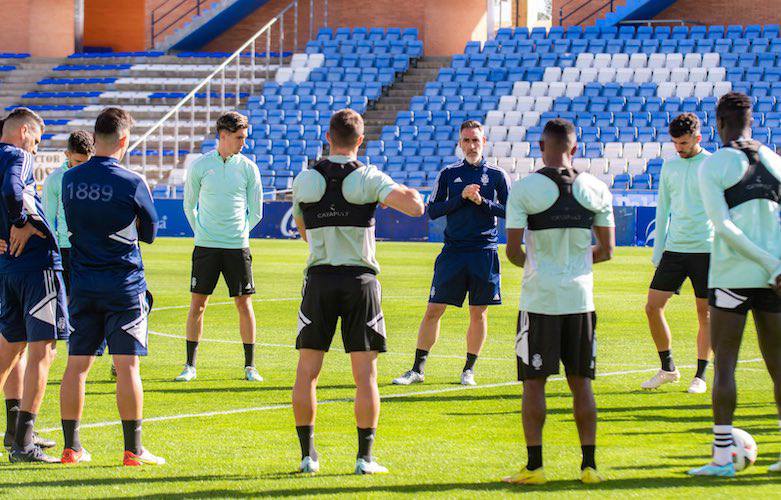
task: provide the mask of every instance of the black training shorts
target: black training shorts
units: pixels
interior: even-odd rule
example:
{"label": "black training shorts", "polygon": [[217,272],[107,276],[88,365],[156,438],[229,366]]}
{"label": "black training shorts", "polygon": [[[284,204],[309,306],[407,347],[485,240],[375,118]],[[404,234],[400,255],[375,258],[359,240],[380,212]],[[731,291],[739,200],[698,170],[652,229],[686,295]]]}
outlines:
{"label": "black training shorts", "polygon": [[738,314],[745,315],[751,310],[772,313],[781,313],[781,300],[771,288],[734,288],[726,289],[720,288],[710,289],[709,305],[717,309]]}
{"label": "black training shorts", "polygon": [[296,349],[311,349],[328,352],[336,329],[337,320],[341,318],[341,331],[345,352],[386,351],[386,339],[384,318],[381,306],[381,287],[374,273],[369,268],[348,266],[317,266],[309,269],[304,283],[303,296],[298,318],[298,334],[296,342]]}
{"label": "black training shorts", "polygon": [[517,325],[516,348],[518,380],[548,377],[559,373],[560,363],[564,364],[566,376],[581,376],[594,379],[595,375],[596,345],[596,312],[591,312],[560,315],[550,315],[519,311]]}
{"label": "black training shorts", "polygon": [[252,272],[252,256],[249,248],[233,249],[212,248],[195,246],[192,257],[191,292],[206,295],[212,295],[221,273],[228,288],[230,297],[253,294],[255,290]]}
{"label": "black training shorts", "polygon": [[710,258],[710,253],[685,253],[665,251],[657,268],[651,283],[650,288],[654,290],[672,292],[679,294],[682,285],[687,277],[691,281],[696,298],[708,298],[708,277]]}

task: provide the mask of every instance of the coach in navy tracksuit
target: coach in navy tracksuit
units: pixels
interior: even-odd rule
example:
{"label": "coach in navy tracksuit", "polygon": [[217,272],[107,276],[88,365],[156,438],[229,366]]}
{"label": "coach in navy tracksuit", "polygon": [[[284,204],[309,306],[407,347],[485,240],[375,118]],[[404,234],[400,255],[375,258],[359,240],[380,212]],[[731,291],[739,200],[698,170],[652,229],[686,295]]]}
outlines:
{"label": "coach in navy tracksuit", "polygon": [[461,307],[468,291],[469,295],[470,324],[467,333],[467,351],[466,362],[460,379],[463,385],[475,385],[473,367],[487,335],[487,306],[501,304],[500,269],[497,247],[498,233],[497,229],[498,217],[504,218],[510,180],[504,171],[486,162],[482,155],[485,142],[484,129],[478,121],[468,120],[461,125],[459,143],[466,159],[450,165],[439,173],[428,204],[429,215],[433,220],[446,215],[445,244],[436,261],[428,306],[420,326],[413,368],[400,377],[393,380],[394,384],[404,385],[423,382],[425,361],[439,334],[440,320],[448,305]]}

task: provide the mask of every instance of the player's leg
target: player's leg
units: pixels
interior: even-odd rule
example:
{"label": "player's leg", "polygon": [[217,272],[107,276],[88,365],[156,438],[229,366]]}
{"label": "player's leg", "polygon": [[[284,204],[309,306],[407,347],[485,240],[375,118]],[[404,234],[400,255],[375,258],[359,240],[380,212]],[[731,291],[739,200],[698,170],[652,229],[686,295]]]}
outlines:
{"label": "player's leg", "polygon": [[[765,363],[774,385],[774,395],[778,417],[779,424],[781,427],[781,314],[775,312],[761,311],[754,308],[753,315],[758,336],[759,346]],[[781,455],[778,462],[770,466],[770,472],[781,472]]]}
{"label": "player's leg", "polygon": [[481,351],[487,335],[488,324],[487,315],[487,306],[475,306],[469,305],[470,320],[469,327],[467,331],[467,352],[465,365],[462,371],[461,380],[462,385],[476,385],[474,378],[474,366]]}
{"label": "player's leg", "polygon": [[446,304],[433,303],[429,302],[425,311],[419,327],[415,356],[412,368],[397,378],[393,379],[392,383],[396,385],[409,385],[415,383],[422,383],[425,379],[425,366],[429,352],[438,339],[440,331],[440,321],[446,310],[447,306]]}
{"label": "player's leg", "polygon": [[[713,459],[710,464],[688,471],[692,475],[721,476],[733,476],[735,472],[731,457],[732,437],[732,421],[736,405],[737,393],[734,374],[738,359],[738,355],[746,320],[748,297],[737,295],[741,291],[714,289],[710,299],[711,341],[714,354],[714,378],[712,394],[712,408],[714,419],[713,431],[714,435],[713,448]],[[728,305],[728,309],[721,307]]]}
{"label": "player's leg", "polygon": [[696,299],[696,306],[698,321],[697,346],[697,370],[688,390],[689,393],[704,393],[707,389],[707,385],[705,381],[705,374],[709,361],[711,353],[710,330],[710,314],[707,298],[699,298]]}
{"label": "player's leg", "polygon": [[[296,428],[301,448],[302,462],[309,458],[306,469],[312,469],[312,463],[318,464],[318,457],[314,441],[314,427],[316,418],[317,402],[316,391],[318,379],[324,358],[325,351],[310,349],[299,349],[299,359],[292,394],[292,403]],[[316,470],[305,470],[302,472],[316,472]]]}
{"label": "player's leg", "polygon": [[6,415],[6,430],[4,436],[4,446],[8,452],[13,443],[20,404],[22,396],[24,371],[26,364],[26,357],[24,351],[18,358],[17,362],[9,374],[3,387],[5,399]]}
{"label": "player's leg", "polygon": [[34,424],[40,409],[46,389],[50,367],[56,355],[56,340],[39,340],[28,343],[28,360],[24,375],[23,394],[19,411],[14,446],[15,450],[29,451],[34,445]]}
{"label": "player's leg", "polygon": [[85,398],[87,376],[95,360],[95,356],[85,355],[69,355],[60,388],[60,410],[64,441],[64,447],[61,461],[66,464],[90,461],[92,456],[81,446],[79,429]]}
{"label": "player's leg", "polygon": [[650,331],[660,359],[661,365],[659,372],[640,386],[645,389],[654,389],[666,383],[673,383],[678,381],[680,377],[673,360],[671,348],[671,332],[664,313],[665,306],[674,293],[671,291],[659,290],[651,288],[648,293],[645,309]]}
{"label": "player's leg", "polygon": [[339,276],[312,274],[305,279],[302,295],[302,300],[298,314],[298,333],[296,341],[296,348],[299,352],[299,359],[292,394],[293,409],[302,456],[299,472],[316,473],[319,469],[319,457],[314,445],[314,430],[317,403],[316,394],[317,384],[325,353],[329,350],[339,316]]}
{"label": "player's leg", "polygon": [[380,410],[380,400],[377,382],[377,370],[376,363],[378,354],[377,350],[367,352],[350,352],[353,377],[356,385],[356,392],[354,408],[358,437],[358,448],[356,468],[356,474],[367,474],[386,473],[387,469],[376,462],[372,454],[372,450],[375,439]]}
{"label": "player's leg", "polygon": [[191,281],[191,301],[186,322],[186,363],[182,372],[176,377],[175,381],[189,382],[197,377],[196,366],[197,350],[203,331],[203,322],[205,310],[210,296],[213,292],[222,271],[222,249],[200,247],[196,246],[193,251],[192,258]]}
{"label": "player's leg", "polygon": [[242,249],[223,250],[222,272],[230,294],[234,299],[239,317],[240,335],[242,340],[244,353],[244,375],[246,380],[260,382],[264,381],[255,368],[254,354],[256,330],[256,322],[252,304],[252,297],[255,292],[254,281],[252,273],[252,256],[249,248]]}

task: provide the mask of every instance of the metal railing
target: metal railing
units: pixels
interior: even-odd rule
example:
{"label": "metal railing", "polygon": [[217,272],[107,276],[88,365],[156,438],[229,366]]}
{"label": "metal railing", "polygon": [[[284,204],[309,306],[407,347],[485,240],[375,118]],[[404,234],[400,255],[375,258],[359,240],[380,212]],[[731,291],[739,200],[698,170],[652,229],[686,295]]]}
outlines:
{"label": "metal railing", "polygon": [[[594,0],[587,0],[573,9],[564,16],[564,7],[571,4],[577,0],[571,0],[560,6],[559,13],[559,26],[563,26],[564,21],[565,21],[581,10],[594,4]],[[614,0],[607,0],[605,3],[579,21],[572,24],[579,25],[596,15],[608,6],[611,12],[614,10]]]}
{"label": "metal railing", "polygon": [[[165,144],[173,145],[173,167],[178,167],[180,158],[180,145],[189,143],[189,151],[194,152],[196,142],[200,142],[204,134],[195,132],[197,128],[203,129],[203,125],[196,127],[196,115],[205,116],[206,135],[211,127],[212,116],[217,112],[223,113],[231,106],[235,109],[241,105],[242,88],[252,95],[260,83],[257,79],[259,73],[266,82],[275,75],[271,67],[272,61],[283,65],[286,48],[298,51],[299,23],[299,2],[304,0],[293,0],[219,65],[153,125],[129,146],[124,162],[130,168],[132,152],[140,151],[141,169],[146,177],[150,166],[147,161],[150,152],[157,155],[158,178],[162,178],[166,162],[164,160]],[[313,39],[315,27],[315,0],[309,0],[309,39]],[[293,35],[289,41],[285,31],[285,16],[293,14]],[[277,54],[272,53],[272,36],[277,37]],[[327,0],[323,1],[324,22],[327,23]],[[265,51],[257,54],[258,47]],[[261,66],[256,63],[259,59]]]}
{"label": "metal railing", "polygon": [[[152,10],[150,17],[151,46],[155,47],[157,38],[170,29],[178,25],[180,21],[191,15],[200,15],[203,6],[214,0],[171,0],[158,6]],[[160,27],[161,23],[165,26]]]}

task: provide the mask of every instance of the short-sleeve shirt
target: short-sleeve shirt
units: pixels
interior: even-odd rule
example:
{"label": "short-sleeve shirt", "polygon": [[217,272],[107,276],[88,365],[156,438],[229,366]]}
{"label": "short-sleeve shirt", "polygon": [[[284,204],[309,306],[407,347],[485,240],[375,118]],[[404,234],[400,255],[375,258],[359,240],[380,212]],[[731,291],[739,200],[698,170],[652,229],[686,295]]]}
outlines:
{"label": "short-sleeve shirt", "polygon": [[[594,311],[592,259],[592,235],[590,229],[578,228],[557,228],[531,231],[528,227],[528,216],[543,212],[552,206],[559,197],[559,189],[555,182],[541,174],[535,173],[513,183],[508,201],[506,225],[508,229],[525,229],[526,262],[524,268],[519,310],[540,314],[557,315],[573,314]],[[572,186],[574,198],[583,206],[595,214],[593,226],[611,227],[615,225],[612,206],[612,196],[606,185],[590,174],[581,173],[576,178]]]}
{"label": "short-sleeve shirt", "polygon": [[[769,282],[781,263],[781,226],[779,222],[779,204],[766,199],[756,199],[748,201],[729,209],[728,220],[720,220],[718,207],[727,207],[723,192],[740,181],[749,167],[748,158],[741,150],[725,147],[711,155],[700,167],[699,171],[701,191],[705,207],[717,230],[713,239],[709,275],[709,288],[769,288]],[[759,159],[772,175],[781,181],[781,157],[763,145],[759,150]],[[741,245],[741,239],[754,249],[752,259],[738,249]],[[736,227],[737,233],[725,224]]]}
{"label": "short-sleeve shirt", "polygon": [[[375,256],[376,248],[374,226],[368,227],[325,227],[306,230],[310,251],[307,268],[318,265],[347,266],[357,266],[368,267],[379,273],[380,268]],[[342,186],[342,194],[348,203],[357,204],[382,203],[397,185],[393,179],[373,166],[367,165],[356,170],[345,177]],[[301,172],[295,179],[293,185],[293,213],[295,217],[302,217],[303,213],[299,203],[313,203],[319,201],[325,193],[326,187],[325,178],[317,170],[309,169]],[[332,163],[346,163],[355,159],[336,155],[328,158]]]}

